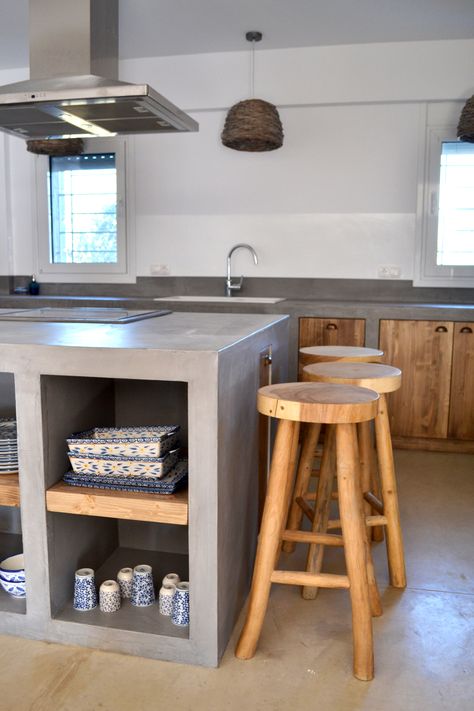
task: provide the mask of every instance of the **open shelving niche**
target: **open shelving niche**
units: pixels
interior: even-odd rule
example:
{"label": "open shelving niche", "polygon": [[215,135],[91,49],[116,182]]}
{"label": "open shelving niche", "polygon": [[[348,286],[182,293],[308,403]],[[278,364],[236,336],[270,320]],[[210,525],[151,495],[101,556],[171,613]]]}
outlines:
{"label": "open shelving niche", "polygon": [[178,382],[112,379],[43,375],[41,381],[44,421],[46,500],[50,573],[51,615],[56,620],[171,637],[189,638],[189,628],[172,625],[169,617],[160,615],[158,604],[143,608],[133,607],[128,600],[123,600],[121,609],[115,613],[102,613],[99,608],[84,613],[73,609],[74,571],[82,566],[94,568],[97,589],[105,579],[115,579],[120,568],[146,563],[152,566],[157,596],[164,574],[177,572],[183,580],[189,580],[188,533],[188,507],[187,488],[172,495],[145,494],[68,486],[60,481],[69,467],[66,439],[71,433],[86,430],[92,427],[180,424],[180,446],[186,450],[188,425],[187,406],[187,383]]}
{"label": "open shelving niche", "polygon": [[[12,555],[18,554],[23,551],[21,520],[19,480],[18,472],[2,472],[0,476],[0,561]],[[12,373],[0,372],[0,417],[15,417],[15,390],[14,377]],[[0,588],[0,612],[11,612],[21,614],[26,614],[26,598],[17,598],[13,597]]]}

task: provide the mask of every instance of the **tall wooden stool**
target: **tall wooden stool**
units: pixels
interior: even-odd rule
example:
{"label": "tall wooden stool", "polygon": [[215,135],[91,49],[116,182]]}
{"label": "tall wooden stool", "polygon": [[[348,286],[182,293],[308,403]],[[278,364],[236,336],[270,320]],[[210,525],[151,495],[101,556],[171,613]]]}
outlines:
{"label": "tall wooden stool", "polygon": [[[365,501],[365,512],[371,525],[376,524],[385,526],[388,564],[391,585],[398,588],[406,588],[406,578],[403,545],[394,465],[386,398],[386,394],[399,389],[401,382],[401,371],[397,368],[387,365],[375,363],[328,362],[306,366],[303,371],[305,380],[313,382],[354,385],[372,389],[380,394],[375,426],[376,448],[381,488],[381,499],[371,491],[374,476],[372,471],[373,453],[369,421],[361,422],[357,425],[361,468],[361,485]],[[328,524],[333,472],[327,463],[331,454],[325,451],[321,468],[312,527],[314,532],[326,532]],[[322,545],[310,544],[306,569],[311,572],[317,572],[321,569],[323,550]],[[303,500],[305,499],[304,487],[309,485],[307,480],[296,482],[295,489]],[[303,598],[314,599],[318,589],[309,587],[303,590]],[[296,527],[290,514],[288,525],[289,530]],[[329,450],[333,446],[332,437],[328,437],[327,446]],[[299,505],[293,499],[292,508]],[[371,517],[372,509],[378,515]],[[301,469],[297,472],[301,479]]]}
{"label": "tall wooden stool", "polygon": [[[246,620],[236,650],[236,656],[247,660],[254,655],[263,623],[272,583],[339,588],[348,588],[351,596],[354,658],[354,676],[366,681],[373,678],[373,649],[371,599],[368,572],[370,552],[359,482],[359,458],[355,423],[371,420],[377,415],[379,395],[371,390],[352,386],[314,383],[290,383],[266,386],[259,390],[257,404],[259,412],[279,420],[274,447]],[[300,426],[300,422],[334,424],[335,450],[342,535],[284,530],[293,484]],[[309,543],[344,546],[347,575],[341,575],[281,570],[277,569],[280,546],[286,540]]]}
{"label": "tall wooden stool", "polygon": [[[299,355],[300,367],[316,363],[337,361],[344,362],[379,362],[385,353],[381,350],[365,347],[333,345],[304,347],[299,349]],[[301,498],[307,490],[309,481],[313,470],[314,457],[320,437],[321,425],[308,425],[303,437],[300,455],[298,463],[298,472],[295,487],[294,501]],[[302,508],[294,502],[290,509],[288,528],[298,529],[301,525],[303,514]],[[286,541],[283,546],[284,552],[293,552],[295,548],[294,542]],[[373,528],[373,534],[374,540],[383,540],[383,530]],[[302,379],[300,370],[299,379]]]}
{"label": "tall wooden stool", "polygon": [[366,347],[346,346],[312,346],[308,347],[303,347],[299,349],[300,361],[301,365],[305,366],[313,363],[339,361],[350,362],[380,362],[384,354],[381,350]]}

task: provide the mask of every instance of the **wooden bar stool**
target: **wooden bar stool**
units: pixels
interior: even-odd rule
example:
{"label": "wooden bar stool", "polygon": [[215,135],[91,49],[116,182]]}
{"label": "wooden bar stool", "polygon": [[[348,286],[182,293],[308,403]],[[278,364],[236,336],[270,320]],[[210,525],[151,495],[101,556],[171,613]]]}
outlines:
{"label": "wooden bar stool", "polygon": [[[381,525],[385,527],[388,564],[391,585],[398,588],[406,588],[406,578],[403,545],[394,465],[386,398],[386,394],[399,389],[401,382],[401,371],[397,368],[387,365],[376,363],[327,362],[306,366],[303,370],[305,380],[313,382],[354,385],[372,389],[380,394],[375,425],[376,447],[381,488],[381,498],[371,491],[374,475],[372,468],[373,458],[373,450],[369,421],[361,422],[357,425],[361,468],[361,486],[365,501],[365,512],[370,525]],[[333,473],[327,463],[331,454],[325,451],[321,468],[312,527],[314,532],[325,532],[330,524],[329,517]],[[310,544],[306,569],[311,572],[317,572],[321,569],[323,550],[322,545]],[[314,599],[318,589],[309,587],[303,590],[303,598]],[[304,483],[296,481],[295,488],[299,493],[299,497],[304,500],[308,494],[302,491]],[[328,437],[325,447],[329,450],[333,447],[332,438]],[[288,522],[288,529],[294,528],[294,518]],[[291,507],[299,506],[295,496]],[[372,509],[377,515],[371,517]]]}
{"label": "wooden bar stool", "polygon": [[[365,347],[328,345],[320,346],[303,347],[299,349],[300,361],[300,367],[315,363],[336,361],[349,362],[379,362],[385,353],[381,350]],[[301,499],[308,489],[310,478],[313,472],[313,463],[321,432],[321,424],[312,424],[305,427],[298,464],[298,472],[295,485],[294,500]],[[293,502],[290,509],[288,528],[296,529],[300,528],[303,516],[303,509]],[[293,552],[295,548],[294,542],[286,541],[283,546],[284,552]],[[380,529],[373,529],[374,540],[383,540],[383,533]]]}
{"label": "wooden bar stool", "polygon": [[299,348],[300,364],[304,366],[315,363],[324,362],[340,361],[349,362],[380,362],[384,354],[381,350],[366,347],[346,346],[311,346]]}
{"label": "wooden bar stool", "polygon": [[[279,420],[273,453],[246,620],[236,650],[236,656],[247,660],[254,655],[263,623],[272,583],[339,588],[348,588],[351,596],[354,658],[354,676],[366,681],[373,678],[373,649],[371,595],[368,572],[370,556],[359,479],[359,458],[355,423],[373,419],[377,415],[379,395],[371,390],[352,386],[315,383],[290,383],[266,386],[259,389],[257,404],[259,412]],[[301,422],[334,425],[335,451],[342,535],[316,533],[284,530],[293,484],[300,426]],[[340,575],[276,569],[281,543],[286,540],[344,546],[347,575]]]}

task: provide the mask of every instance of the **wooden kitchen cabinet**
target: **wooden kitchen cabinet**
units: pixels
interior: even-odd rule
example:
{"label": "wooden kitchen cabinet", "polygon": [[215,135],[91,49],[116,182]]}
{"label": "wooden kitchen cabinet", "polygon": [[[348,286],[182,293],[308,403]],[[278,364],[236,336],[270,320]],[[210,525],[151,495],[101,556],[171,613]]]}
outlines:
{"label": "wooden kitchen cabinet", "polygon": [[454,326],[450,408],[448,430],[448,437],[463,440],[474,440],[474,322],[469,323],[457,322]]}
{"label": "wooden kitchen cabinet", "polygon": [[470,441],[474,440],[474,324],[445,321],[381,320],[379,347],[385,352],[384,361],[400,368],[403,373],[402,386],[399,391],[391,394],[389,402],[392,435],[396,444],[409,447],[461,451],[463,445],[453,447],[460,440],[466,441],[465,451],[471,451]]}
{"label": "wooden kitchen cabinet", "polygon": [[301,317],[299,320],[299,329],[298,348],[313,346],[330,345],[365,346],[365,319],[339,318]]}

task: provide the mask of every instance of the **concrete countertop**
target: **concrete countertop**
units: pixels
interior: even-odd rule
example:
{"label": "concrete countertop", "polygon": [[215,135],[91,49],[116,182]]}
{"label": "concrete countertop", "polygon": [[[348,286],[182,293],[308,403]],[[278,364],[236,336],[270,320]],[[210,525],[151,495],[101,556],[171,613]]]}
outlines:
{"label": "concrete countertop", "polygon": [[345,318],[373,318],[454,320],[469,321],[474,318],[474,304],[390,301],[361,301],[290,298],[274,304],[220,302],[196,302],[156,301],[147,297],[131,297],[51,296],[37,296],[1,295],[0,300],[0,308],[31,308],[35,306],[82,306],[121,307],[133,309],[156,309],[165,308],[177,312],[186,312],[250,314],[287,314],[293,317],[305,316],[323,316]]}
{"label": "concrete countertop", "polygon": [[[235,344],[271,325],[286,319],[286,315],[202,313],[192,313],[180,312],[126,324],[100,324],[3,321],[0,318],[0,345],[29,346],[61,346],[86,348],[188,351],[218,352]],[[0,313],[8,313],[9,309],[0,309]]]}

